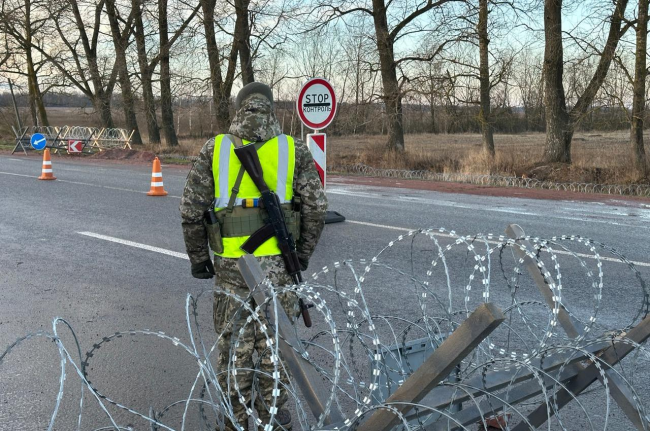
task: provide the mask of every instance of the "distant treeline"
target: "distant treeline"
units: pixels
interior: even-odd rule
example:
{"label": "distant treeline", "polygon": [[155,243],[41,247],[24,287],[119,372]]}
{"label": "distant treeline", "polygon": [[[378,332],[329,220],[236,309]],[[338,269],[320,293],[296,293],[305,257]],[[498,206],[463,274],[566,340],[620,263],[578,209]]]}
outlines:
{"label": "distant treeline", "polygon": [[[404,131],[409,134],[426,133],[481,133],[482,127],[479,117],[479,106],[436,106],[405,104],[403,108]],[[342,135],[365,134],[387,134],[388,119],[381,104],[369,104],[358,106],[351,104],[342,104],[338,106],[337,117],[327,130],[329,134]],[[495,133],[512,134],[547,131],[543,106],[526,110],[521,107],[494,108],[492,125]],[[600,107],[592,109],[578,125],[577,131],[612,131],[630,129],[629,113],[620,108]],[[293,103],[278,103],[278,114],[280,121],[284,123],[285,130],[289,131],[290,125],[287,120],[294,116]],[[296,117],[293,122],[295,131],[301,127]]]}
{"label": "distant treeline", "polygon": [[[54,93],[48,92],[43,97],[44,103],[46,107],[66,107],[81,108],[92,107],[92,103],[90,99],[84,95],[68,93]],[[16,100],[17,104],[20,108],[29,106],[29,98],[27,93],[16,93]],[[12,106],[11,94],[8,92],[0,93],[0,106],[7,107]]]}

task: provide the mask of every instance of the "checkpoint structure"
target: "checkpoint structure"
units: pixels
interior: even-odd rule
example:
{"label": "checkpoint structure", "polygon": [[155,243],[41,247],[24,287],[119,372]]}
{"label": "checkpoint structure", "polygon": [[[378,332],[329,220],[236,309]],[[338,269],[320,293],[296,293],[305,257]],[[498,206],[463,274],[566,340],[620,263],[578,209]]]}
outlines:
{"label": "checkpoint structure", "polygon": [[[307,81],[300,90],[296,102],[298,116],[304,125],[314,130],[312,134],[307,134],[306,141],[311,152],[324,189],[326,189],[326,158],[327,154],[326,147],[326,134],[320,132],[330,125],[336,115],[337,105],[337,99],[332,85],[323,78],[314,78]],[[346,217],[335,211],[328,211],[325,222],[329,224],[344,221]]]}

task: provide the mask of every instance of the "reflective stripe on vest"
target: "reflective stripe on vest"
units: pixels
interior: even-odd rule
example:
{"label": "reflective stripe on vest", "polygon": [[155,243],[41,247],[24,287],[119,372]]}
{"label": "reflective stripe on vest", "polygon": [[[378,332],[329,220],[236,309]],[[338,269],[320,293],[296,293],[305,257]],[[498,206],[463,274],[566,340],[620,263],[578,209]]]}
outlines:
{"label": "reflective stripe on vest", "polygon": [[[293,185],[295,161],[295,150],[293,138],[284,134],[275,137],[265,143],[258,151],[260,161],[265,182],[271,190],[276,192],[281,203],[290,203],[293,197]],[[223,210],[227,207],[241,164],[234,152],[235,147],[227,135],[217,135],[215,139],[215,143],[213,159],[213,174],[215,186],[215,212]],[[224,252],[217,255],[229,258],[238,258],[246,254],[240,247],[249,236],[223,238]],[[247,173],[244,173],[234,205],[241,205],[243,199],[252,198],[259,198],[261,194]],[[275,236],[260,246],[254,253],[255,256],[281,255]],[[243,140],[243,144],[247,145],[251,142]],[[225,213],[226,218],[231,215]]]}

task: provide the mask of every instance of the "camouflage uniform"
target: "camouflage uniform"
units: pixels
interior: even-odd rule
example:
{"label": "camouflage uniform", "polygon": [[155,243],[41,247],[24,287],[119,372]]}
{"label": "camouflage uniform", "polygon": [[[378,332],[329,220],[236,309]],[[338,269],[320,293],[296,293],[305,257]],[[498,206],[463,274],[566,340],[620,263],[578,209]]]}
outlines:
{"label": "camouflage uniform", "polygon": [[[204,145],[188,176],[180,206],[183,231],[187,252],[193,265],[210,259],[207,236],[203,221],[203,214],[208,208],[215,195],[212,168],[214,145],[214,139],[210,139]],[[295,139],[295,171],[293,187],[295,195],[300,195],[302,200],[301,221],[301,235],[296,244],[298,257],[304,270],[322,232],[327,205],[327,201],[310,152],[304,142]],[[248,316],[246,311],[237,312],[240,308],[239,304],[223,295],[224,290],[246,299],[250,293],[237,267],[236,260],[214,256],[215,273],[214,323],[217,334],[223,334],[218,343],[219,351],[217,360],[219,373],[227,369],[232,344],[238,336],[238,332]],[[253,94],[246,98],[237,112],[228,133],[249,141],[266,141],[282,133],[281,128],[272,110],[271,102],[263,96]],[[272,375],[273,367],[268,355],[263,354],[266,340],[254,323],[246,325],[245,333],[239,340],[239,345],[235,351],[237,357],[236,368],[257,368]],[[273,285],[293,284],[285,269],[281,255],[257,258]],[[269,414],[264,405],[269,406],[272,399],[273,380],[259,375],[259,392],[254,403],[261,420],[268,422]],[[231,382],[230,401],[237,421],[246,429],[247,414]],[[249,405],[254,376],[254,372],[238,372],[237,380],[241,393]],[[298,310],[296,297],[292,294],[283,294],[279,299],[289,317],[296,316]],[[287,400],[286,390],[282,390],[275,406],[280,409]],[[219,383],[225,394],[228,390],[228,382],[223,377]],[[253,364],[253,351],[258,351],[258,364]]]}

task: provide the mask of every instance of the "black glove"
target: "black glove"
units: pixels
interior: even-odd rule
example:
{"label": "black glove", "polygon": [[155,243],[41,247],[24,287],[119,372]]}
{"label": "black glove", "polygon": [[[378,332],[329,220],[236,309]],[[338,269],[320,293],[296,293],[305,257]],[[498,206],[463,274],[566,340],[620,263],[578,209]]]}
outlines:
{"label": "black glove", "polygon": [[298,257],[298,260],[300,265],[301,271],[306,271],[308,267],[309,259],[305,258]]}
{"label": "black glove", "polygon": [[213,264],[211,260],[207,260],[197,264],[192,264],[191,269],[192,276],[198,279],[211,279],[215,274],[215,270]]}

